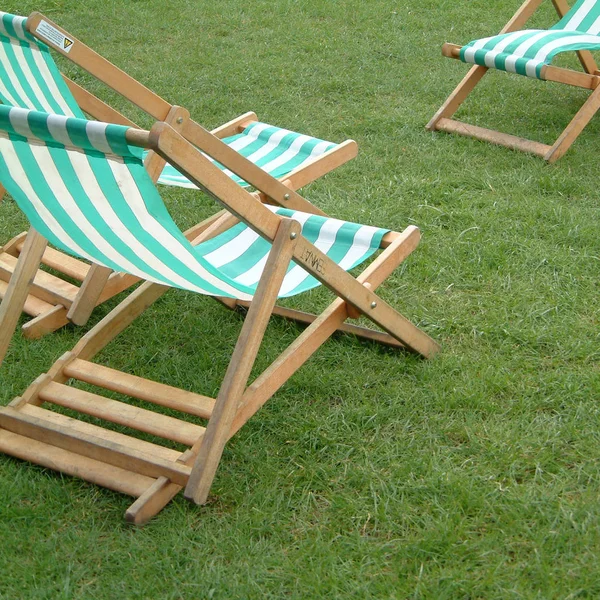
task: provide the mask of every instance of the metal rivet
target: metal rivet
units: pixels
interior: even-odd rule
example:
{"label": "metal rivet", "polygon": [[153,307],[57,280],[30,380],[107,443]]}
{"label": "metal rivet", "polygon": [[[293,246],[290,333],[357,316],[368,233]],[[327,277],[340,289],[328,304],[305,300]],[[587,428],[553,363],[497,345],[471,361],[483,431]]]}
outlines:
{"label": "metal rivet", "polygon": [[290,239],[294,240],[295,238],[296,240],[297,234],[296,232],[292,232],[290,235]]}
{"label": "metal rivet", "polygon": [[177,123],[179,124],[183,123],[183,117],[179,117],[178,119],[177,117]]}
{"label": "metal rivet", "polygon": [[283,199],[284,201],[288,201],[290,199],[290,195],[291,194],[288,193],[284,194]]}
{"label": "metal rivet", "polygon": [[370,303],[372,304],[370,305],[372,309],[376,308],[377,304],[378,303],[374,301]]}

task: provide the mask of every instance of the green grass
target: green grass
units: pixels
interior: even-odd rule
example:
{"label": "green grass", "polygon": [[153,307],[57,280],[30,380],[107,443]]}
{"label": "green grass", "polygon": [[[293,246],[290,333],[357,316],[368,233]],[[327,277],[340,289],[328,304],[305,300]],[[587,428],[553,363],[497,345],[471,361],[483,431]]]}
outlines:
{"label": "green grass", "polygon": [[[228,444],[207,507],[195,507],[179,497],[143,530],[127,526],[122,520],[129,498],[0,455],[0,598],[424,598],[599,598],[600,511],[599,226],[598,168],[600,125],[597,117],[558,164],[464,138],[424,131],[426,123],[466,71],[465,65],[439,56],[443,41],[462,42],[498,31],[519,5],[513,1],[267,0],[85,2],[6,0],[2,10],[24,14],[38,9],[166,98],[186,107],[208,128],[251,109],[268,122],[331,140],[356,139],[361,152],[356,160],[303,190],[308,198],[335,216],[400,229],[415,223],[424,232],[421,246],[380,290],[383,296],[442,343],[442,353],[430,362],[341,336],[329,341]],[[205,393],[216,394],[241,320],[205,298],[171,291],[101,354],[104,364]],[[582,91],[493,72],[459,112],[465,120],[547,142],[555,138],[586,97]],[[17,335],[0,373],[0,402],[6,404],[76,342],[82,330],[69,327],[33,343]],[[188,191],[162,190],[179,224],[189,226],[215,210],[208,199]],[[293,325],[273,320],[257,368],[266,366],[300,331]],[[66,71],[145,126],[151,124],[116,95],[66,64]],[[9,239],[27,226],[12,201],[7,198],[0,206],[0,239]],[[304,306],[317,310],[327,304],[327,293],[310,293]],[[535,21],[548,24],[553,19],[549,1]],[[94,313],[93,324],[115,304],[115,300]]]}

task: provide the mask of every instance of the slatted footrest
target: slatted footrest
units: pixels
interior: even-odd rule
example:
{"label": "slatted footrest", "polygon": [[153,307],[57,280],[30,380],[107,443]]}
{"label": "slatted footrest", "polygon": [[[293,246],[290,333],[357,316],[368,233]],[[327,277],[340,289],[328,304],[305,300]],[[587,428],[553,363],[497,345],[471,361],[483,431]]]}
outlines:
{"label": "slatted footrest", "polygon": [[113,399],[63,383],[71,378],[103,389],[112,391],[198,417],[209,418],[214,407],[214,399],[131,375],[80,359],[74,359],[67,363],[53,381],[47,376],[37,379],[27,396],[28,402],[18,399],[0,411],[0,451],[138,498],[126,514],[128,519],[140,525],[162,508],[187,482],[191,471],[189,450],[179,451],[51,410],[51,405],[63,407],[73,411],[191,447],[205,434],[205,427]]}
{"label": "slatted footrest", "polygon": [[138,498],[157,480],[83,456],[43,442],[2,429],[0,429],[0,451],[7,454],[71,476],[77,477],[106,488]]}

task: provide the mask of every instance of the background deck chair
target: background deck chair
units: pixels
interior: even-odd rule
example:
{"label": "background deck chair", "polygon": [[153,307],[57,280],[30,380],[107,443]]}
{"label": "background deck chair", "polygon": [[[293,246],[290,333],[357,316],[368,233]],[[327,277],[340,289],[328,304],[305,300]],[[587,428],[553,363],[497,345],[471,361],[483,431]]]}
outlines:
{"label": "background deck chair", "polygon": [[[112,311],[10,405],[0,410],[0,451],[138,497],[125,516],[139,525],[155,514],[181,489],[197,504],[206,501],[225,443],[338,328],[376,341],[407,348],[427,357],[439,350],[437,344],[374,293],[377,288],[418,244],[419,231],[412,226],[401,234],[277,207],[267,207],[225,175],[168,124],[158,123],[148,132],[125,127],[0,106],[0,176],[33,225],[12,282],[19,293],[12,296],[11,310],[17,310],[42,253],[35,240],[40,234],[65,251],[83,256],[102,266],[130,273],[148,280]],[[91,363],[92,358],[171,286],[219,297],[226,306],[249,306],[246,319],[216,400]],[[219,202],[240,222],[214,238],[204,231],[193,247],[172,221],[141,160],[141,147],[152,149]],[[295,295],[320,283],[336,294],[333,303],[319,316],[283,309],[285,315],[311,324],[249,387],[247,381],[271,314],[277,312],[276,297]],[[49,410],[53,404],[177,442],[187,449],[177,451]],[[207,427],[117,401],[77,388],[76,380],[208,420]],[[381,332],[344,324],[345,319],[363,314],[385,331]],[[380,246],[386,249],[356,278],[345,272],[371,256]],[[64,181],[53,165],[64,160],[71,165],[70,177]],[[90,182],[90,169],[100,169],[97,185]],[[73,144],[64,146],[65,131]]]}
{"label": "background deck chair", "polygon": [[[102,121],[133,126],[133,122],[78,85],[61,75],[49,51],[49,46],[121,94],[156,120],[168,122],[194,144],[205,144],[207,131],[190,118],[188,111],[165,101],[40,14],[34,13],[28,19],[0,12],[0,100],[6,105],[83,118],[85,113]],[[356,144],[351,140],[336,144],[258,122],[255,113],[247,113],[211,132],[237,153],[220,153],[217,165],[244,187],[255,186],[260,181],[267,193],[262,200],[322,214],[320,210],[299,199],[293,191],[336,168],[356,155]],[[94,307],[129,286],[134,280],[95,265],[90,265],[49,247],[44,254],[43,263],[53,269],[53,273],[40,272],[31,295],[23,309],[33,318],[22,327],[26,337],[39,337],[71,321],[77,324],[85,323]],[[154,153],[145,154],[145,165],[153,180],[169,185],[188,187],[195,186]],[[0,251],[0,297],[4,296],[18,256],[24,246],[24,233],[10,240]],[[191,239],[215,220],[217,215],[186,232]],[[229,161],[240,163],[235,167],[242,177],[234,175]],[[80,287],[71,281],[83,282]]]}
{"label": "background deck chair", "polygon": [[[547,30],[520,30],[543,0],[526,0],[514,16],[497,36],[476,40],[462,47],[445,43],[441,52],[446,56],[475,64],[427,125],[428,130],[440,130],[476,138],[538,155],[552,164],[565,153],[600,107],[600,72],[589,50],[600,49],[600,0],[578,0],[571,9],[565,0],[551,0],[561,18],[559,22]],[[590,96],[552,146],[480,127],[467,124],[451,118],[489,68],[493,68],[543,80],[563,83],[591,90]],[[581,72],[557,67],[550,64],[556,55],[568,51],[576,52],[585,72]]]}

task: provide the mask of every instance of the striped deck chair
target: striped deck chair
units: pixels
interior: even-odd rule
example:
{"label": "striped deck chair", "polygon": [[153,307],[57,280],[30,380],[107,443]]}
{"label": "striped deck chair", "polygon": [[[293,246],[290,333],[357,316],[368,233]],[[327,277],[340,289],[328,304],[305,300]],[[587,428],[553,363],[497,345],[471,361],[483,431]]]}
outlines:
{"label": "striped deck chair", "polygon": [[[184,487],[186,497],[199,504],[206,501],[225,443],[337,329],[430,357],[439,349],[437,344],[374,293],[377,288],[418,244],[419,232],[413,225],[400,233],[264,204],[230,179],[170,125],[158,122],[150,131],[0,106],[0,177],[32,224],[0,316],[0,335],[9,336],[41,257],[45,238],[65,252],[147,280],[92,329],[45,374],[37,378],[25,392],[0,411],[0,451],[76,476],[137,497],[125,516],[131,522],[143,524]],[[90,359],[172,286],[218,298],[227,308],[248,307],[242,330],[216,400],[95,364]],[[153,151],[227,208],[229,212],[191,244],[172,221],[142,161],[142,147]],[[271,313],[298,320],[310,326],[248,387],[248,380]],[[277,297],[294,296],[322,283],[337,297],[319,317],[276,305]],[[182,444],[185,449],[178,451],[50,410],[54,405]],[[209,421],[207,427],[101,396],[104,388]],[[380,248],[385,248],[357,278],[347,273]],[[384,331],[379,331],[344,323],[363,314]],[[68,384],[69,380],[86,382],[98,388],[97,394]]]}
{"label": "striped deck chair", "polygon": [[[53,59],[50,47],[111,87],[158,121],[168,122],[187,139],[201,147],[208,133],[191,118],[188,111],[165,101],[37,12],[27,18],[0,12],[0,100],[2,104],[85,119],[84,112],[102,121],[131,126],[135,124],[77,84],[61,75]],[[323,214],[320,210],[288,193],[288,188],[295,190],[336,168],[356,155],[356,144],[351,140],[336,144],[259,122],[254,113],[247,113],[212,131],[213,135],[237,152],[222,155],[219,160],[209,159],[241,186],[265,189],[263,201]],[[48,248],[42,262],[53,269],[53,274],[40,271],[38,284],[25,306],[25,312],[34,317],[23,326],[24,335],[32,338],[39,337],[69,322],[84,324],[95,306],[122,290],[124,284],[132,281],[110,270],[66,256],[54,248]],[[153,180],[163,184],[185,187],[196,186],[153,152],[147,152],[144,157],[146,167]],[[19,254],[24,246],[25,236],[23,232],[0,249],[0,298],[4,295]],[[191,239],[221,215],[217,215],[186,233]],[[69,299],[68,306],[55,299],[57,291]],[[71,283],[72,279],[82,282],[80,287]]]}
{"label": "striped deck chair", "polygon": [[[442,52],[445,56],[458,59],[474,65],[468,73],[427,125],[428,130],[441,130],[476,138],[538,155],[552,163],[559,159],[569,148],[600,107],[600,73],[590,51],[600,49],[600,0],[578,0],[571,9],[565,0],[552,0],[561,20],[548,30],[521,29],[543,0],[526,0],[499,35],[473,41],[462,47],[452,44],[444,44]],[[480,127],[467,124],[451,118],[489,68],[515,73],[537,79],[563,83],[591,90],[590,96],[553,145],[549,145]],[[585,72],[557,67],[550,64],[557,54],[575,50]]]}

